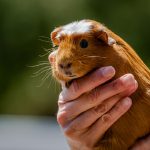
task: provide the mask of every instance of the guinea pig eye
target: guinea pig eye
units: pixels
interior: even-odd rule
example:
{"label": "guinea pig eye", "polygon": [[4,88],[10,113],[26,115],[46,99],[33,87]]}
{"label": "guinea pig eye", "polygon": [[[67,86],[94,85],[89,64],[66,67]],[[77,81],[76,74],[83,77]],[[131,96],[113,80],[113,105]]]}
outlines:
{"label": "guinea pig eye", "polygon": [[83,38],[80,42],[80,47],[83,48],[87,48],[88,46],[88,41],[84,39]]}

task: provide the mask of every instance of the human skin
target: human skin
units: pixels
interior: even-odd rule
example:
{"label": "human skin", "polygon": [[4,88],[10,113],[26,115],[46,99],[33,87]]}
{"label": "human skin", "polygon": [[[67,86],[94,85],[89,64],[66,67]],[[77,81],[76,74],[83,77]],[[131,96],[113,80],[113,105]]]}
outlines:
{"label": "human skin", "polygon": [[[62,131],[67,140],[71,150],[89,150],[94,149],[97,142],[102,138],[104,134],[109,128],[114,123],[124,114],[129,110],[132,104],[132,100],[128,97],[135,92],[138,86],[137,82],[132,74],[127,74],[109,83],[105,84],[104,83],[112,78],[115,74],[115,69],[110,66],[102,68],[95,71],[90,74],[78,79],[74,80],[68,89],[62,84],[62,91],[59,96],[58,105],[58,111],[57,118],[58,122],[62,129]],[[136,143],[132,150],[149,150],[145,149],[147,145],[147,149],[150,142],[150,138],[140,142]]]}
{"label": "human skin", "polygon": [[150,135],[147,136],[147,137],[141,140],[137,141],[133,147],[132,146],[131,150],[150,150]]}

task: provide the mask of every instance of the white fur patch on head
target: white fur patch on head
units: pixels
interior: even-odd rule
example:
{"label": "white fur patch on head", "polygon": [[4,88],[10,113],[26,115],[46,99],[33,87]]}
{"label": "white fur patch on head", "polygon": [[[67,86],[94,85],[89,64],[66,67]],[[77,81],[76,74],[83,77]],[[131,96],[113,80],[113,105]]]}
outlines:
{"label": "white fur patch on head", "polygon": [[112,45],[117,43],[116,42],[113,38],[109,37],[108,38],[108,45]]}
{"label": "white fur patch on head", "polygon": [[92,23],[85,20],[80,20],[82,21],[77,21],[66,25],[62,27],[62,30],[58,33],[59,34],[55,37],[58,38],[58,40],[61,35],[66,35],[64,34],[68,35],[75,34],[80,34],[89,32],[91,29],[91,27]]}

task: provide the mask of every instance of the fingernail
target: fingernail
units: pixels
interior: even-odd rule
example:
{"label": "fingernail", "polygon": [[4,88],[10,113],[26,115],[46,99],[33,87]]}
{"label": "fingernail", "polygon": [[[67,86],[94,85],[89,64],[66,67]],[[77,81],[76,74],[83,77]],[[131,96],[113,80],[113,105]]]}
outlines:
{"label": "fingernail", "polygon": [[138,86],[138,83],[135,79],[133,86],[131,86],[131,90],[129,87],[131,93],[137,90]]}
{"label": "fingernail", "polygon": [[111,76],[115,75],[115,69],[111,66],[106,67],[102,68],[102,72],[105,77],[113,77]]}
{"label": "fingernail", "polygon": [[138,83],[135,79],[135,88],[138,88]]}
{"label": "fingernail", "polygon": [[128,106],[132,103],[131,99],[127,97],[128,98],[124,98],[122,102],[122,103],[124,106]]}
{"label": "fingernail", "polygon": [[121,77],[121,79],[125,85],[125,86],[129,86],[130,85],[135,84],[135,80],[133,75],[131,74],[126,74],[128,75],[123,75],[125,76]]}

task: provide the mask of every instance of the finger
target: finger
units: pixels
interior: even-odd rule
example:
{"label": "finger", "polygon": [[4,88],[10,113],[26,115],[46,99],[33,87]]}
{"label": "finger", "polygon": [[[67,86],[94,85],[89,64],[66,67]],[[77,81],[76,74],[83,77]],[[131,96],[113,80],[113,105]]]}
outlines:
{"label": "finger", "polygon": [[72,127],[78,130],[81,130],[86,128],[90,126],[99,118],[108,111],[120,100],[124,97],[128,95],[133,93],[137,88],[137,81],[135,81],[135,86],[134,86],[131,88],[130,88],[122,93],[121,93],[110,98],[106,100],[99,105],[94,108],[92,108],[89,110],[88,110],[75,118],[71,123],[70,126],[74,126]]}
{"label": "finger", "polygon": [[150,135],[145,138],[141,140],[138,140],[134,145],[131,149],[130,147],[130,150],[149,150],[150,148]]}
{"label": "finger", "polygon": [[70,125],[69,125],[71,129],[73,128],[75,130],[82,130],[89,127],[90,126],[99,118],[112,108],[121,98],[121,96],[120,95],[117,95],[113,96],[113,97],[106,100],[101,104],[96,107],[86,111],[87,112],[82,113],[81,115],[76,117],[75,119],[71,121]]}
{"label": "finger", "polygon": [[122,93],[122,94],[124,97],[128,97],[136,91],[138,87],[138,83],[135,79],[135,84]]}
{"label": "finger", "polygon": [[[63,126],[74,120],[74,119],[79,117],[78,121],[79,123],[81,119],[85,121],[81,121],[82,123],[83,124],[79,126],[81,127],[82,125],[84,126],[88,126],[88,124],[93,124],[91,123],[95,121],[95,118],[93,117],[88,117],[91,116],[94,108],[88,109],[87,108],[84,112],[83,109],[86,104],[86,100],[85,102],[83,98],[83,100],[81,100],[82,104],[79,103],[78,100],[69,102],[64,104],[65,103],[60,104],[62,103],[59,104],[58,119],[59,125],[60,123],[62,127]],[[136,79],[135,81],[135,85],[132,86],[126,90],[121,93],[118,94],[110,98],[109,98],[100,104],[100,106],[96,109],[102,109],[101,112],[106,111],[106,112],[111,108],[111,104],[113,106],[117,101],[132,94],[134,92],[135,92],[138,86]],[[95,117],[100,116],[100,113],[99,115],[95,115]],[[96,107],[99,105],[95,105],[92,107]],[[88,123],[85,122],[86,118],[87,120]],[[107,102],[108,102],[108,104],[104,104]],[[95,114],[94,112],[93,114]],[[86,117],[87,115],[87,118]]]}
{"label": "finger", "polygon": [[132,102],[130,98],[127,97],[125,98],[117,103],[118,104],[107,113],[97,120],[97,122],[92,126],[90,131],[89,131],[91,136],[92,135],[94,134],[93,140],[96,141],[102,137],[102,136],[112,125],[113,124],[124,114],[126,113],[131,106],[132,104]]}
{"label": "finger", "polygon": [[92,73],[85,76],[81,78],[74,80],[68,89],[66,88],[65,87],[61,93],[60,92],[59,100],[69,101],[75,99],[84,93],[91,90],[96,87],[104,83],[110,79],[115,75],[115,69],[113,67],[109,66],[108,67],[104,67],[97,70]]}
{"label": "finger", "polygon": [[[129,74],[126,75],[112,82],[107,84],[102,87],[99,87],[95,89],[89,93],[85,95],[82,96],[76,100],[66,103],[65,104],[60,106],[60,111],[65,112],[69,112],[67,115],[68,120],[71,120],[75,118],[82,113],[92,108],[97,106],[102,103],[104,102],[102,101],[109,99],[109,98],[119,94],[123,97],[126,96],[125,93],[128,96],[127,90],[129,90],[128,92],[134,91],[136,86],[135,84],[137,83],[134,78],[133,75]],[[61,100],[59,103],[61,104]]]}

